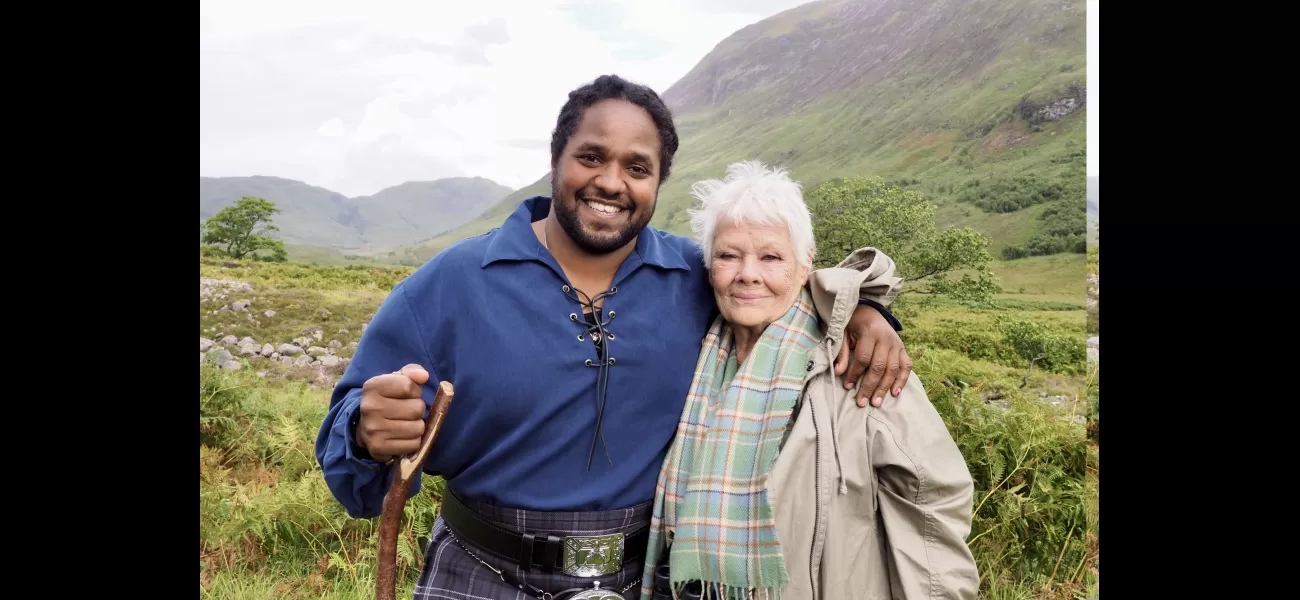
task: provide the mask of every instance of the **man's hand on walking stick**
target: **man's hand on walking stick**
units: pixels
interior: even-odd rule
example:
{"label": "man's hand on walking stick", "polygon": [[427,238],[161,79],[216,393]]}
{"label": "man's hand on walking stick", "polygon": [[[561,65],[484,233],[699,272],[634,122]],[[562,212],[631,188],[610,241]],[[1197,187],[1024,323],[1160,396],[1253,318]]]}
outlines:
{"label": "man's hand on walking stick", "polygon": [[435,399],[426,419],[422,419],[425,405],[421,395],[421,387],[429,378],[428,371],[417,365],[409,365],[396,373],[373,377],[364,384],[360,409],[362,413],[355,437],[375,459],[384,462],[400,456],[393,464],[392,483],[384,501],[381,516],[376,584],[376,600],[396,600],[396,546],[405,504],[415,478],[420,477],[423,465],[440,429],[454,394],[453,386],[447,380],[439,383]]}

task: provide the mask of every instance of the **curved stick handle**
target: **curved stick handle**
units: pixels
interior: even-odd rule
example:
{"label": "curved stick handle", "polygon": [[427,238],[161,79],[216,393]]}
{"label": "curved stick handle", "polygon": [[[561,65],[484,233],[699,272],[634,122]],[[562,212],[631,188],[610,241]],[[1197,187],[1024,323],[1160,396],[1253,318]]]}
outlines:
{"label": "curved stick handle", "polygon": [[396,546],[401,522],[411,483],[415,477],[419,477],[423,465],[441,428],[454,393],[452,383],[441,381],[432,407],[426,420],[426,425],[420,448],[415,452],[394,462],[394,471],[391,486],[385,497],[381,514],[376,583],[376,600],[396,600]]}
{"label": "curved stick handle", "polygon": [[398,464],[399,472],[397,476],[404,480],[408,481],[419,472],[430,451],[439,432],[454,393],[452,384],[446,381],[440,381],[434,402],[426,421],[426,426],[421,445],[415,453],[402,458]]}

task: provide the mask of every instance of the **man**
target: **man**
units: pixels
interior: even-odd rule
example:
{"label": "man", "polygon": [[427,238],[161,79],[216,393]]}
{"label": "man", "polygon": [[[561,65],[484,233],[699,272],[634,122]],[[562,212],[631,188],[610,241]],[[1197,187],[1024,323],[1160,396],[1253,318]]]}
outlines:
{"label": "man", "polygon": [[[669,110],[654,91],[609,75],[573,91],[560,113],[552,141],[552,195],[525,200],[498,230],[450,246],[396,286],[373,318],[333,396],[315,446],[329,488],[353,518],[377,516],[393,473],[386,461],[416,450],[424,430],[423,418],[441,379],[453,383],[456,396],[424,471],[445,476],[448,486],[415,597],[444,597],[442,590],[456,591],[458,598],[538,598],[574,588],[602,588],[631,598],[637,590],[657,475],[685,401],[701,342],[717,310],[696,243],[649,227],[661,183],[668,177],[678,140]],[[836,368],[854,382],[870,363],[874,368],[857,395],[861,406],[903,386],[911,364],[883,307],[858,306],[849,334],[856,339],[856,360],[842,352]]]}

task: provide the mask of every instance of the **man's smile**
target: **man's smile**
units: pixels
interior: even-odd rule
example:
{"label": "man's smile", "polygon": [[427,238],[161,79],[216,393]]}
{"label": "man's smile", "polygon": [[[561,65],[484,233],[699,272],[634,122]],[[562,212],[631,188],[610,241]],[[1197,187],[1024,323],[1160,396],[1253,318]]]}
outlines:
{"label": "man's smile", "polygon": [[579,202],[601,217],[611,217],[620,215],[627,211],[622,207],[599,199],[584,198]]}

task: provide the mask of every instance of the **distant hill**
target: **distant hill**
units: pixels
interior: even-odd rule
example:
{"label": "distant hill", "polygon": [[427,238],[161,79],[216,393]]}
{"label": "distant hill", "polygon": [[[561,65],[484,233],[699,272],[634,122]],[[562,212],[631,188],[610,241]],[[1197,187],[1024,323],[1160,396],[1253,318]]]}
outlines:
{"label": "distant hill", "polygon": [[265,176],[200,178],[200,221],[209,218],[223,207],[231,205],[242,196],[258,196],[274,202],[284,211],[275,217],[275,224],[280,227],[279,237],[291,244],[353,249],[388,247],[424,240],[470,221],[501,200],[511,189],[484,178],[451,178],[420,182],[409,182],[385,189],[371,196],[350,198],[333,191],[294,180]]}
{"label": "distant hill", "polygon": [[[995,248],[1023,244],[1045,229],[1045,202],[1066,196],[1083,210],[1086,107],[1085,0],[824,0],[803,5],[743,28],[721,42],[677,83],[661,92],[673,110],[682,140],[671,179],[663,185],[653,225],[678,233],[688,232],[689,185],[698,179],[722,176],[728,163],[753,157],[788,168],[808,189],[831,178],[873,174],[916,187],[941,206],[940,223],[973,226],[994,238]],[[454,242],[496,228],[523,197],[549,193],[548,174],[534,184],[511,194],[478,218],[433,239],[397,250],[394,254],[425,259]],[[1015,184],[1015,178],[1032,174],[1032,182]]]}

